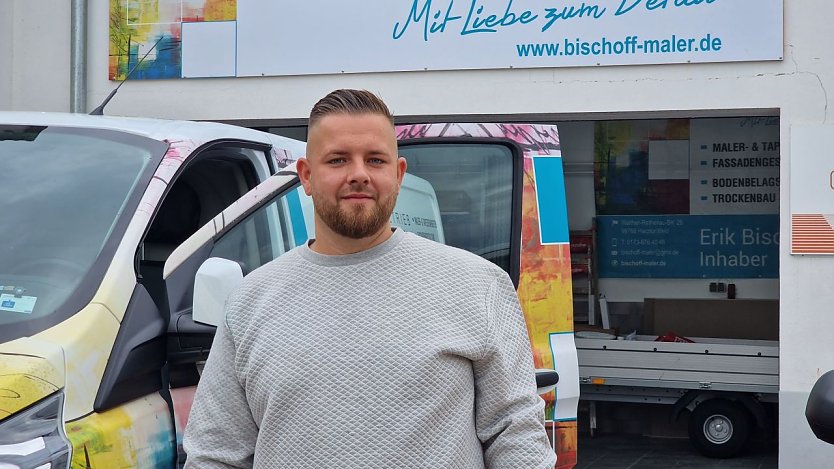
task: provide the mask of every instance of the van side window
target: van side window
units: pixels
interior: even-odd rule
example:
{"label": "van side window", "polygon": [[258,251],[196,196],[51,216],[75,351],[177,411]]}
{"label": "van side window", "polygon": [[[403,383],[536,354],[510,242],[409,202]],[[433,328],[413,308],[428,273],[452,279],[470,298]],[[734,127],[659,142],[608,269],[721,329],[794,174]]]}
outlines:
{"label": "van side window", "polygon": [[[245,275],[303,242],[307,239],[304,219],[298,197],[298,189],[294,188],[284,195],[263,206],[251,214],[243,221],[235,225],[218,239],[213,248],[210,257],[219,257],[235,261],[240,264]],[[297,232],[304,234],[296,237]]]}
{"label": "van side window", "polygon": [[[164,263],[176,247],[233,202],[242,196],[259,183],[258,170],[247,155],[255,150],[235,147],[222,147],[206,151],[190,162],[173,182],[170,189],[162,202],[146,235],[139,252],[139,268],[140,280],[160,308],[164,309],[165,294],[162,276]],[[259,159],[266,162],[266,156],[261,153]]]}
{"label": "van side window", "polygon": [[437,197],[446,244],[470,251],[496,264],[509,273],[511,269],[510,245],[512,233],[513,188],[514,162],[512,149],[504,145],[485,143],[422,143],[414,145],[402,144],[398,152],[407,159],[408,172],[428,181],[434,189]]}

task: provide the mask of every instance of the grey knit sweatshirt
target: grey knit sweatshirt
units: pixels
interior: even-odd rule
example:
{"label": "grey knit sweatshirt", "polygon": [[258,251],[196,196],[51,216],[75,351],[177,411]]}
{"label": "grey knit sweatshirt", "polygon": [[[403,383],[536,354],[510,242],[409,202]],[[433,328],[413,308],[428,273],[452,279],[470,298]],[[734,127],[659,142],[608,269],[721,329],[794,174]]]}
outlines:
{"label": "grey knit sweatshirt", "polygon": [[500,268],[470,253],[429,241],[398,229],[390,239],[366,251],[352,255],[328,256],[317,254],[305,244],[252,272],[229,301],[226,320],[218,330],[196,394],[183,442],[188,456],[186,467],[338,468],[496,468],[529,469],[553,468],[556,460],[543,426],[543,402],[535,392],[534,370],[526,327],[512,283]]}

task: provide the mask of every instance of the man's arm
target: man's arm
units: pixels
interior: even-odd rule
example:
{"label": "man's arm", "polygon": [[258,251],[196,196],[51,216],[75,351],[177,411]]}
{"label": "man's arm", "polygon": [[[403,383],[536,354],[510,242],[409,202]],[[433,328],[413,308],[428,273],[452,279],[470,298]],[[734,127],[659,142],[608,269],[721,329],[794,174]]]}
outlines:
{"label": "man's arm", "polygon": [[526,325],[514,288],[508,277],[503,275],[495,279],[486,296],[489,336],[486,353],[482,359],[474,362],[476,393],[476,425],[478,436],[483,443],[485,464],[487,468],[524,468],[537,469],[554,468],[555,457],[544,427],[544,402],[536,393],[534,367]]}
{"label": "man's arm", "polygon": [[236,350],[228,327],[225,320],[217,329],[213,344],[197,389],[186,428],[183,445],[187,455],[186,468],[249,468],[253,467],[254,453],[258,430],[251,413],[244,390],[236,376],[234,363]]}

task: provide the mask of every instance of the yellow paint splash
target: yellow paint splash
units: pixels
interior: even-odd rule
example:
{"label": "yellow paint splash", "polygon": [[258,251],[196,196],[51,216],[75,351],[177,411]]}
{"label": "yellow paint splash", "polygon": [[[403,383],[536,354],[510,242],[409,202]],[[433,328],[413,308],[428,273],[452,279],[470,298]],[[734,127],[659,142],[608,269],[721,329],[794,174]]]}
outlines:
{"label": "yellow paint splash", "polygon": [[205,21],[230,21],[236,19],[237,7],[237,0],[206,0],[203,13],[204,13]]}

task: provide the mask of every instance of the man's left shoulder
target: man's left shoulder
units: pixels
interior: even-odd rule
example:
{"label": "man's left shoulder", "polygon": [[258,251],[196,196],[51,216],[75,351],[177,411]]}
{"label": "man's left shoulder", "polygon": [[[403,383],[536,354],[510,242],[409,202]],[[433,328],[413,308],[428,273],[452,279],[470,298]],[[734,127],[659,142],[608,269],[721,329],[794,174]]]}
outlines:
{"label": "man's left shoulder", "polygon": [[474,270],[493,275],[503,275],[504,271],[499,267],[493,263],[469,251],[437,242],[412,233],[406,232],[404,240],[408,250],[414,251],[414,255],[426,261],[434,261],[448,269],[466,271]]}

